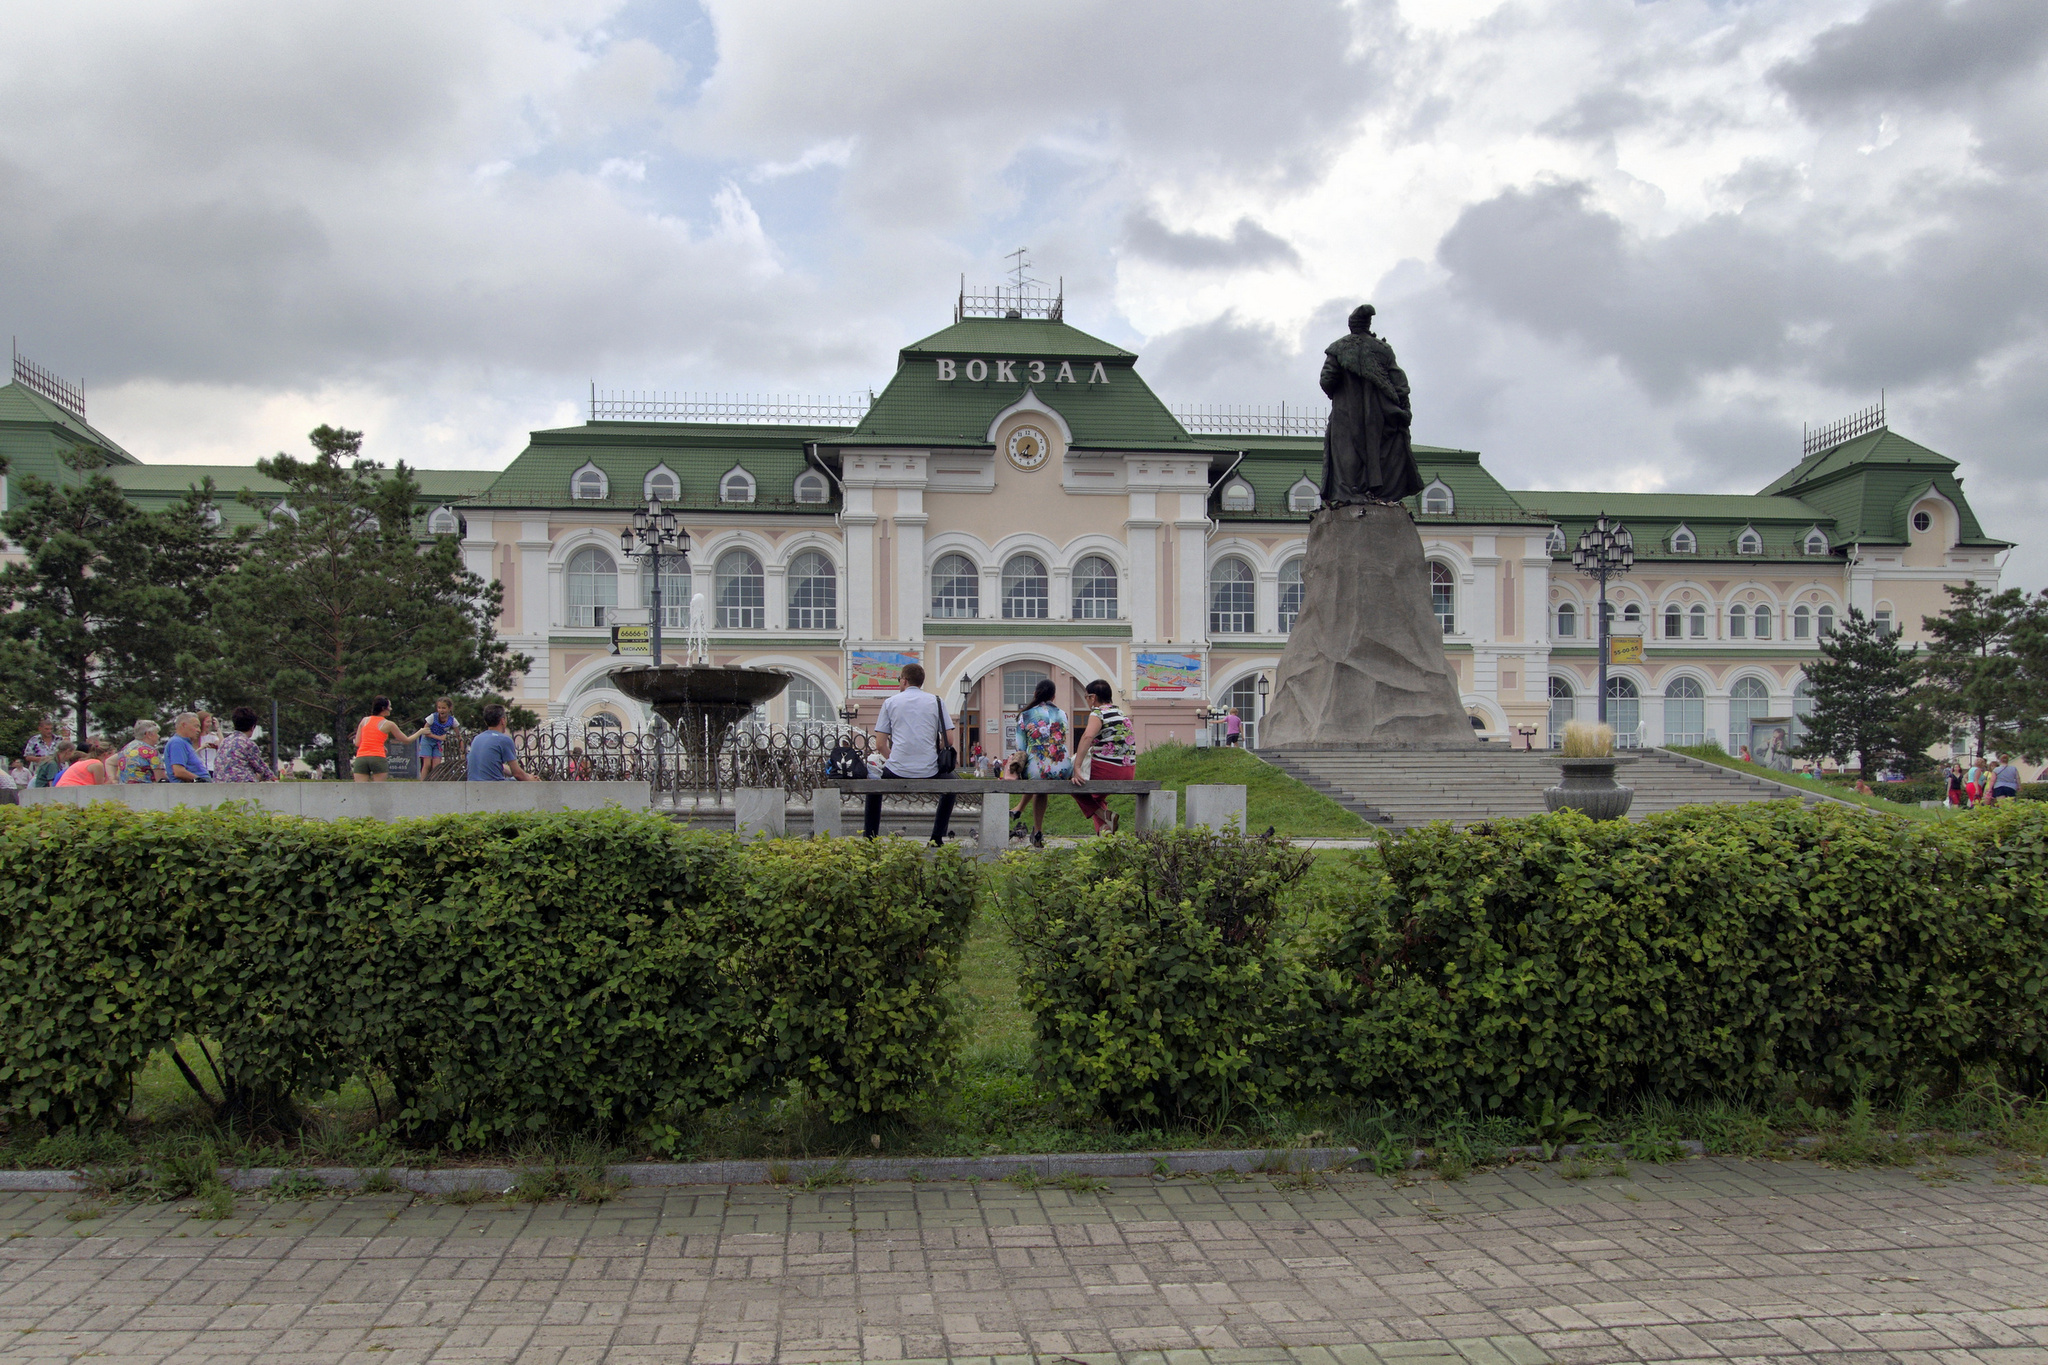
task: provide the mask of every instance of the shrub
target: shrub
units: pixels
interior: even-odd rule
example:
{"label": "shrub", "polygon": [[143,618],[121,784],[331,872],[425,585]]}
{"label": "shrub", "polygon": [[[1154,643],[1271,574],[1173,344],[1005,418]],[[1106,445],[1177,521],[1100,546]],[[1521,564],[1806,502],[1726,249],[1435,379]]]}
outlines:
{"label": "shrub", "polygon": [[98,804],[0,809],[0,1106],[58,1126],[106,1126],[124,1109],[130,1080],[154,1048],[190,1032],[219,1043],[221,1106],[260,1118],[290,1095],[365,1076],[385,1116],[411,1132],[461,1146],[526,1130],[625,1128],[662,1109],[697,1110],[767,1083],[823,1103],[834,1116],[902,1109],[946,1071],[953,1039],[945,990],[956,973],[975,877],[957,854],[926,860],[913,850],[845,841],[806,847],[691,833],[655,816],[614,812],[468,815],[399,822],[290,820],[230,808],[151,813]]}
{"label": "shrub", "polygon": [[1235,1108],[1264,1104],[1296,1089],[1308,984],[1302,968],[1283,952],[1273,935],[1282,889],[1306,873],[1312,858],[1279,841],[1187,829],[1160,834],[1109,836],[1072,849],[1007,857],[998,907],[1021,958],[1020,999],[1033,1016],[1037,1058],[1055,1092],[1072,1103],[1127,1123],[1220,1118]]}
{"label": "shrub", "polygon": [[1763,804],[1691,807],[1641,822],[1592,822],[1572,812],[1454,830],[1441,826],[1408,832],[1381,845],[1385,895],[1359,908],[1331,945],[1330,962],[1349,977],[1351,1003],[1335,1026],[1340,1088],[1427,1106],[1522,1110],[1548,1103],[1610,1109],[1632,1098],[1771,1097],[1786,1087],[1821,1087],[1843,1095],[1992,1061],[2012,1072],[2039,1074],[2043,1052],[2042,986],[2048,985],[2048,813],[2018,803],[1977,820],[1918,826],[1835,808]]}

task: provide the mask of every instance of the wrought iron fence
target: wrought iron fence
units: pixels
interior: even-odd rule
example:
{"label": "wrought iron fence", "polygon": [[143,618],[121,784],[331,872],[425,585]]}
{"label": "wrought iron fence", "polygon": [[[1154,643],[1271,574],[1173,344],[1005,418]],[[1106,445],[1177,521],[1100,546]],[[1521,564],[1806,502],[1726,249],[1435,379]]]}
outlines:
{"label": "wrought iron fence", "polygon": [[[716,795],[742,788],[780,788],[792,797],[809,798],[824,777],[827,760],[835,749],[846,746],[867,757],[873,753],[870,733],[851,727],[810,725],[778,726],[746,724],[730,728],[721,745],[662,726],[659,731],[625,731],[609,727],[549,727],[512,734],[518,764],[527,772],[546,781],[646,781],[657,799],[689,795]],[[443,756],[426,780],[458,781],[467,779],[467,746],[473,736],[465,732],[443,741]]]}
{"label": "wrought iron fence", "polygon": [[1191,433],[1227,435],[1322,436],[1329,418],[1329,404],[1281,404],[1272,407],[1256,405],[1183,405],[1172,409],[1173,416]]}

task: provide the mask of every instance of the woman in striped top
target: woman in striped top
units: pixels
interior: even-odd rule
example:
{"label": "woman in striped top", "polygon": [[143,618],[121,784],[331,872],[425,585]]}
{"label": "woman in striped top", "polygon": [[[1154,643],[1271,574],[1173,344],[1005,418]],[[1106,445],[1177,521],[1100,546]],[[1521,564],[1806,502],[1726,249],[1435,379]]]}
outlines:
{"label": "woman in striped top", "polygon": [[[1084,761],[1088,780],[1129,780],[1135,777],[1136,748],[1129,721],[1113,703],[1111,685],[1101,678],[1088,684],[1086,691],[1093,709],[1077,746],[1073,783],[1084,785]],[[1075,798],[1083,814],[1090,820],[1098,834],[1115,833],[1119,823],[1117,815],[1109,809],[1109,797],[1095,794],[1077,794]]]}

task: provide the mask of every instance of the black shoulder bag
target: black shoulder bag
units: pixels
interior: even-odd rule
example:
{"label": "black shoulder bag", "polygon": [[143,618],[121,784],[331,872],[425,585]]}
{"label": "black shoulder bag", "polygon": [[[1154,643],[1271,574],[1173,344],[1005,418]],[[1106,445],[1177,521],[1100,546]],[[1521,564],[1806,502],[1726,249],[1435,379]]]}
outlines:
{"label": "black shoulder bag", "polygon": [[936,744],[937,766],[936,776],[945,777],[955,773],[958,763],[958,749],[946,741],[946,733],[951,728],[943,702],[934,697],[938,704],[939,718],[939,730]]}

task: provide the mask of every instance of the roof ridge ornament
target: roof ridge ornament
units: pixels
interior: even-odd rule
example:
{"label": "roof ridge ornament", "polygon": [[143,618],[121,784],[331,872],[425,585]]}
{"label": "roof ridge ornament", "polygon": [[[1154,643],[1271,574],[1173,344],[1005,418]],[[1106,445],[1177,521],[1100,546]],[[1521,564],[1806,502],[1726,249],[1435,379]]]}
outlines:
{"label": "roof ridge ornament", "polygon": [[86,415],[82,378],[75,387],[44,369],[20,353],[17,338],[13,342],[13,379],[24,387],[53,402],[82,421]]}
{"label": "roof ridge ornament", "polygon": [[1802,459],[1839,445],[1847,441],[1886,427],[1884,392],[1881,388],[1878,403],[1822,427],[1809,427],[1803,424]]}
{"label": "roof ridge ornament", "polygon": [[856,427],[874,403],[874,394],[814,396],[775,394],[703,393],[656,391],[599,391],[592,382],[589,421],[661,421],[745,424],[788,424]]}
{"label": "roof ridge ornament", "polygon": [[993,317],[1014,320],[1033,318],[1054,322],[1064,321],[1064,297],[1063,276],[1059,278],[1055,292],[1047,293],[1045,282],[1031,276],[1028,248],[1021,247],[1005,256],[1013,261],[1007,273],[1012,277],[1007,287],[1001,284],[969,291],[962,273],[954,319],[955,325],[971,317]]}

